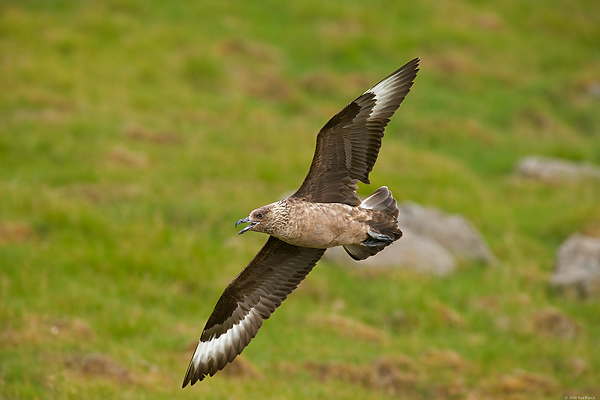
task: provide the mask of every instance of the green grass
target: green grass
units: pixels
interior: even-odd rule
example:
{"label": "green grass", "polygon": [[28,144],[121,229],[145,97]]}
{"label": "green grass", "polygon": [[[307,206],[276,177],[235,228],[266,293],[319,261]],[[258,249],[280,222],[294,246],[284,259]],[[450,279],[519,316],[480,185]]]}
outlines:
{"label": "green grass", "polygon": [[[600,164],[600,101],[585,90],[600,81],[600,7],[593,1],[504,2],[480,1],[399,1],[189,2],[110,0],[101,2],[6,0],[0,8],[0,399],[200,398],[329,399],[380,398],[557,399],[569,395],[598,396],[600,309],[597,299],[577,300],[547,289],[557,246],[574,231],[600,233],[600,184],[594,182],[548,185],[517,180],[511,175],[518,158],[532,153]],[[265,239],[257,234],[238,237],[232,224],[252,209],[296,188],[305,176],[313,152],[316,132],[333,114],[375,82],[417,55],[423,62],[413,90],[389,126],[370,187],[359,188],[363,196],[385,183],[400,201],[409,200],[465,215],[481,230],[501,264],[497,269],[464,263],[455,275],[441,279],[403,271],[348,270],[322,262],[264,327],[244,353],[241,375],[224,372],[184,391],[179,388],[197,338],[223,288],[253,256]],[[567,333],[548,321],[567,321]]]}

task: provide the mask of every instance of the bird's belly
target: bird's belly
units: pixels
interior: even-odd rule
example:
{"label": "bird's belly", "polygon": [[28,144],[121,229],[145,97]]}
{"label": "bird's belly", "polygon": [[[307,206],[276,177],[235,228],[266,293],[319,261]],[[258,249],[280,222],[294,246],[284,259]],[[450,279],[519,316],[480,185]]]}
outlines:
{"label": "bird's belly", "polygon": [[358,210],[354,207],[338,204],[329,207],[315,208],[301,218],[298,218],[293,231],[286,237],[280,239],[297,246],[315,248],[326,248],[343,245],[358,243],[367,238],[368,225],[365,222],[363,216],[358,214]]}
{"label": "bird's belly", "polygon": [[350,239],[334,235],[327,231],[320,231],[319,229],[315,229],[312,235],[302,235],[298,237],[280,237],[280,239],[290,244],[302,247],[315,248],[319,248],[323,249],[341,245],[354,243],[357,241]]}

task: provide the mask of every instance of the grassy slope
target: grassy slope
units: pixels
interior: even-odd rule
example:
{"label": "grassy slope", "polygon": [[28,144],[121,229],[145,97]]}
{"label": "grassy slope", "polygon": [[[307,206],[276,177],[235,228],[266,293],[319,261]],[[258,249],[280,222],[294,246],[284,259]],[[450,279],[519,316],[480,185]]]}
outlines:
{"label": "grassy slope", "polygon": [[[0,398],[241,398],[446,398],[562,398],[565,394],[599,395],[596,371],[600,370],[598,303],[558,296],[546,290],[556,246],[573,231],[600,232],[599,185],[591,182],[558,186],[539,185],[510,178],[515,162],[525,154],[536,153],[600,163],[600,103],[585,92],[589,84],[600,81],[600,14],[595,1],[504,2],[462,1],[278,2],[201,4],[120,0],[89,2],[3,1],[0,11],[0,379]],[[304,176],[313,150],[315,133],[329,117],[366,88],[414,56],[422,57],[422,70],[412,93],[390,126],[369,188],[360,188],[363,195],[386,183],[400,200],[411,200],[464,214],[478,226],[503,264],[499,269],[466,264],[451,278],[437,279],[405,272],[349,271],[322,263],[268,322],[243,356],[242,378],[223,374],[183,392],[178,388],[200,330],[224,286],[252,256],[265,239],[256,235],[237,237],[232,223],[251,209],[295,188]],[[386,385],[369,371],[375,361],[382,377],[387,364],[395,373]],[[566,331],[547,321],[564,321]]]}

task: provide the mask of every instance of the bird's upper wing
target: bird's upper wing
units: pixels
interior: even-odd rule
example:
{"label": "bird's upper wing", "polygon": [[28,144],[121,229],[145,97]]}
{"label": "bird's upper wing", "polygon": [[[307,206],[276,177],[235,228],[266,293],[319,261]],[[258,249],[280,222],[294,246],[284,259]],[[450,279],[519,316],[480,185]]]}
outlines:
{"label": "bird's upper wing", "polygon": [[361,202],[356,193],[358,180],[368,185],[368,177],[376,161],[386,125],[409,91],[417,74],[419,60],[417,57],[365,92],[336,115],[322,128],[317,137],[316,149],[310,169],[302,185],[293,196],[310,202],[338,202],[356,206]]}
{"label": "bird's upper wing", "polygon": [[261,250],[241,273],[229,284],[220,298],[207,322],[189,366],[183,382],[183,388],[189,383],[193,384],[207,375],[212,376],[231,362],[249,343],[263,323],[298,285],[312,269],[326,250],[293,246],[271,236]]}

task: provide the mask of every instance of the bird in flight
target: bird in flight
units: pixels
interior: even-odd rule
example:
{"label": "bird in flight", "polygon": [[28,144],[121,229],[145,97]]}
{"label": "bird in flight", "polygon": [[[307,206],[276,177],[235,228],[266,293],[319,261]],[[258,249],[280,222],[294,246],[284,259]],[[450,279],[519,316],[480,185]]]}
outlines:
{"label": "bird in flight", "polygon": [[206,324],[185,376],[182,387],[201,381],[208,375],[212,376],[234,360],[255,336],[263,323],[310,272],[328,248],[341,245],[352,259],[362,260],[374,255],[401,237],[402,233],[398,226],[398,212],[396,201],[387,187],[383,186],[362,201],[356,193],[358,181],[369,184],[369,175],[376,161],[387,124],[409,91],[417,74],[419,59],[415,58],[358,97],[327,122],[317,135],[316,149],[308,174],[299,189],[287,198],[255,209],[245,218],[238,220],[236,225],[247,224],[238,234],[253,231],[269,235],[267,242],[254,258],[224,290]]}

